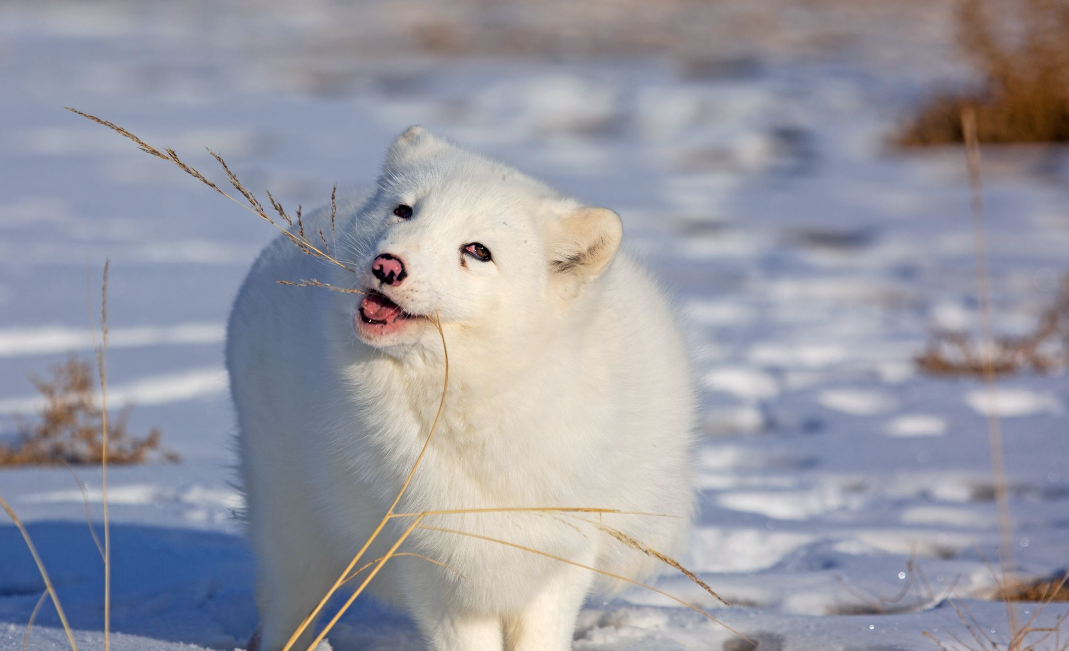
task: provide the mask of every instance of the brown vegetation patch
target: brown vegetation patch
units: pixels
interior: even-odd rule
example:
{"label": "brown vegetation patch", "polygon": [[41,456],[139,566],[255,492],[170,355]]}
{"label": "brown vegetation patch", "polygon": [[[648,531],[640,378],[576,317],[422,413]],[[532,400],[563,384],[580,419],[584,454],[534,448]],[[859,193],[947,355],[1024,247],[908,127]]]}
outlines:
{"label": "brown vegetation patch", "polygon": [[1019,586],[1015,589],[1009,590],[1001,597],[1003,601],[1040,603],[1059,602],[1069,602],[1069,587],[1066,583],[1066,577],[1062,576]]}
{"label": "brown vegetation patch", "polygon": [[958,144],[964,142],[961,116],[964,109],[970,108],[975,111],[978,135],[981,142],[1000,144],[1069,142],[1069,3],[1065,0],[1026,0],[1007,6],[994,6],[990,0],[965,0],[961,6],[958,22],[958,43],[969,61],[978,69],[983,79],[980,89],[972,92],[952,93],[935,97],[897,139],[900,144],[911,146]]}
{"label": "brown vegetation patch", "polygon": [[[99,406],[91,365],[71,355],[66,362],[52,366],[50,380],[31,375],[31,381],[46,400],[38,423],[31,425],[17,417],[17,440],[10,444],[0,443],[0,467],[31,465],[82,464],[100,464],[104,456],[103,412]],[[156,460],[175,462],[179,460],[178,454],[160,447],[161,432],[154,428],[144,437],[131,436],[125,428],[130,409],[126,407],[108,422],[107,459],[109,464],[138,464]]]}
{"label": "brown vegetation patch", "polygon": [[920,370],[931,375],[965,377],[983,377],[986,363],[990,363],[992,371],[997,375],[1006,375],[1029,370],[1039,373],[1047,373],[1069,366],[1069,274],[1063,280],[1060,291],[1051,305],[1045,309],[1033,331],[1023,336],[1006,336],[995,338],[989,353],[990,359],[986,359],[982,346],[966,333],[938,331],[934,333],[925,351],[914,360]]}

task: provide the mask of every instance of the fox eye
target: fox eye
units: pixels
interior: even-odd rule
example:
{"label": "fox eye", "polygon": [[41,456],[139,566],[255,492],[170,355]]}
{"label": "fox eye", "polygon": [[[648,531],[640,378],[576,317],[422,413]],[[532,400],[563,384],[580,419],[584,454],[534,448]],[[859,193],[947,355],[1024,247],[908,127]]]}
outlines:
{"label": "fox eye", "polygon": [[393,210],[393,214],[403,219],[409,219],[412,217],[413,211],[411,207],[404,204],[400,204]]}
{"label": "fox eye", "polygon": [[469,243],[462,248],[463,253],[484,262],[490,261],[492,257],[490,250],[480,243],[474,242],[476,243]]}

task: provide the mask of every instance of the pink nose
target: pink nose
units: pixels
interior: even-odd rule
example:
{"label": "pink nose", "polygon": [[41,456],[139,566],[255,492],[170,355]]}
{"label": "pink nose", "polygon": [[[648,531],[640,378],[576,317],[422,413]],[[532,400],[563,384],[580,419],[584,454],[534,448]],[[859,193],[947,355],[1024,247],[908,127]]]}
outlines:
{"label": "pink nose", "polygon": [[400,284],[408,276],[403,262],[400,258],[388,253],[383,253],[376,257],[372,264],[372,275],[382,283],[391,286]]}

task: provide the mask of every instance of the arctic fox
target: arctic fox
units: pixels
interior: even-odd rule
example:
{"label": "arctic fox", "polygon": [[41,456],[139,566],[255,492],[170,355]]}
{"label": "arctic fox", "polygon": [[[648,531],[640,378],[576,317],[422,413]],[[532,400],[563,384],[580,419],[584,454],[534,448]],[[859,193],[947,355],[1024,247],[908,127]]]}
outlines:
{"label": "arctic fox", "polygon": [[[564,651],[571,648],[577,615],[589,593],[626,587],[624,582],[518,548],[455,533],[462,531],[519,545],[623,577],[640,579],[656,569],[657,560],[626,544],[622,534],[667,554],[679,549],[693,508],[690,463],[694,395],[685,347],[663,292],[632,259],[619,252],[623,224],[612,210],[587,206],[512,168],[477,155],[415,126],[391,145],[372,195],[340,205],[336,223],[336,255],[356,273],[304,254],[282,236],[264,250],[243,284],[228,323],[227,360],[239,429],[240,466],[247,498],[247,528],[257,563],[260,651],[279,651],[378,525],[408,476],[436,417],[446,368],[442,342],[431,318],[439,318],[448,348],[448,391],[437,431],[396,512],[527,507],[589,507],[659,515],[599,515],[537,512],[477,513],[426,517],[399,550],[415,553],[389,561],[369,586],[376,597],[406,609],[433,651]],[[381,558],[413,520],[393,519],[363,559]],[[366,292],[361,295],[278,284],[310,278]],[[305,219],[305,230],[331,235],[329,209]],[[307,631],[294,648],[303,650],[311,640]]]}

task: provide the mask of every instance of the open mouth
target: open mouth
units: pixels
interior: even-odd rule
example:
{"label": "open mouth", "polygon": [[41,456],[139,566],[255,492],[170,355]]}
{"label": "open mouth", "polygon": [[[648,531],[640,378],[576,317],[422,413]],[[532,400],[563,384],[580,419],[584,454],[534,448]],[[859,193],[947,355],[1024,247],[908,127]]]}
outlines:
{"label": "open mouth", "polygon": [[403,329],[408,321],[420,318],[419,315],[413,315],[406,312],[387,296],[373,290],[368,290],[358,307],[354,325],[358,332],[375,337],[388,335]]}
{"label": "open mouth", "polygon": [[412,317],[402,310],[397,304],[381,293],[369,291],[361,302],[359,309],[361,320],[370,325],[389,325],[399,320]]}

